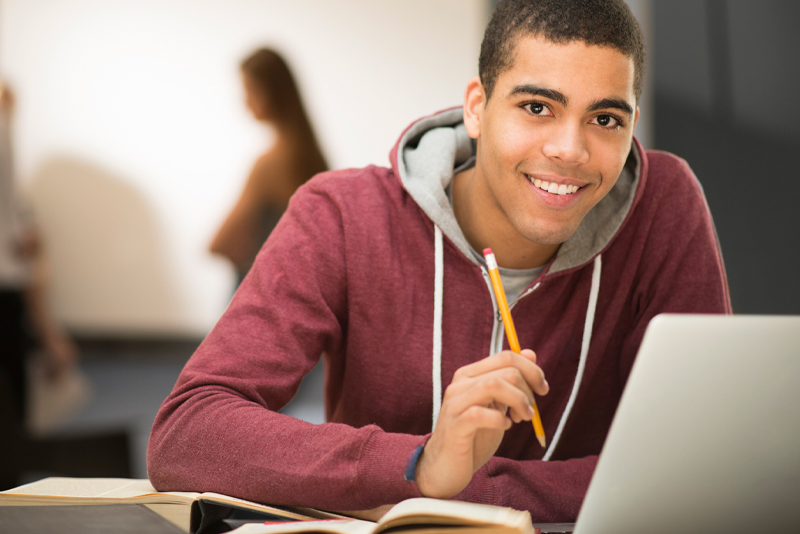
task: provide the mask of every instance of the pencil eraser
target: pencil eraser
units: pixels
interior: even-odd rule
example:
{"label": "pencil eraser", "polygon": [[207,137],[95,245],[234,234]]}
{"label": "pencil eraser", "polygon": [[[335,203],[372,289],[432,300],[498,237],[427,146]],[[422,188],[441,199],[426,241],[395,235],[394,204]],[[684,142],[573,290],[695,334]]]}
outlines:
{"label": "pencil eraser", "polygon": [[483,251],[483,255],[485,256],[489,254],[492,254],[492,249],[490,248],[485,248]]}

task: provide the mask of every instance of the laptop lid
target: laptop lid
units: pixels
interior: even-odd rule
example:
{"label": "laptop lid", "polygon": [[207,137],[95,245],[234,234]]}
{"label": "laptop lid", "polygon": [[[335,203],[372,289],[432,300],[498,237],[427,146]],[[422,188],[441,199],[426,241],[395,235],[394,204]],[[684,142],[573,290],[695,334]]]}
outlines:
{"label": "laptop lid", "polygon": [[800,532],[800,316],[659,315],[650,322],[605,443],[575,527],[575,534],[680,533]]}

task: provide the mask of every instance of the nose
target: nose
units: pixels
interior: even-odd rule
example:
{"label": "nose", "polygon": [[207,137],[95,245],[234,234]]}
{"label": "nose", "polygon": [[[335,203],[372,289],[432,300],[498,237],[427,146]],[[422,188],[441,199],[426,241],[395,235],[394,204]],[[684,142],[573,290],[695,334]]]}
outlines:
{"label": "nose", "polygon": [[557,160],[563,164],[574,165],[578,165],[586,163],[589,157],[589,153],[582,130],[580,125],[569,123],[563,123],[552,129],[551,135],[547,139],[543,146],[543,152],[546,157]]}

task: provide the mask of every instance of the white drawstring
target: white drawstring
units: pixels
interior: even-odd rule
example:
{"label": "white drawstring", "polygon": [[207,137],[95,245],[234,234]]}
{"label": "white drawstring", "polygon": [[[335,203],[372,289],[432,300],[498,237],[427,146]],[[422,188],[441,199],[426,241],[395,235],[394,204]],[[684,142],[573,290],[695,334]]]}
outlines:
{"label": "white drawstring", "polygon": [[441,368],[442,342],[443,274],[443,237],[442,232],[438,225],[434,225],[435,231],[435,276],[434,299],[433,344],[432,378],[433,384],[433,399],[432,430],[435,429],[436,424],[441,407],[442,397]]}
{"label": "white drawstring", "polygon": [[[433,339],[432,383],[433,391],[432,430],[435,429],[441,407],[442,397],[441,367],[442,345],[443,282],[443,236],[440,228],[434,224],[435,236],[435,268]],[[582,379],[590,345],[601,277],[602,262],[600,254],[594,260],[591,286],[586,314],[579,362],[571,393],[555,433],[542,460],[548,461],[552,455],[560,439],[562,432],[575,401]]]}
{"label": "white drawstring", "polygon": [[583,336],[580,357],[578,367],[570,396],[555,433],[545,454],[541,460],[548,461],[553,453],[557,445],[578,393],[588,354],[591,338],[594,319],[600,283],[602,262],[599,254],[594,261],[591,287],[585,320]]}

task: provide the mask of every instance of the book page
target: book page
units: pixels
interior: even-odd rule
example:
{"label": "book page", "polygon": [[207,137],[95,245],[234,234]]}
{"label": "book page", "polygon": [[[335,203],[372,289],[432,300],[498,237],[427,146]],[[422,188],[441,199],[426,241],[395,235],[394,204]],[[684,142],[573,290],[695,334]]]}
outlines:
{"label": "book page", "polygon": [[80,497],[87,498],[107,497],[126,498],[156,492],[148,479],[95,478],[72,478],[50,477],[15,488],[0,493],[13,494]]}
{"label": "book page", "polygon": [[458,501],[423,498],[415,498],[403,501],[396,505],[379,520],[376,532],[404,525],[417,524],[464,525],[500,525],[523,532],[533,532],[532,523],[529,512],[515,510],[510,508],[470,503]]}
{"label": "book page", "polygon": [[43,504],[53,504],[62,501],[83,501],[87,503],[96,502],[130,500],[140,502],[188,503],[195,499],[198,493],[184,492],[157,492],[148,479],[96,478],[80,478],[50,477],[9,490],[0,492],[0,505]]}
{"label": "book page", "polygon": [[275,507],[261,504],[246,500],[221,494],[210,492],[201,493],[197,498],[200,500],[252,510],[266,513],[277,516],[301,521],[305,520],[314,519],[314,517]]}
{"label": "book page", "polygon": [[237,534],[296,534],[305,533],[348,534],[371,534],[376,524],[371,522],[354,519],[329,519],[325,520],[288,523],[269,523],[265,524],[253,523],[243,525],[231,532]]}

